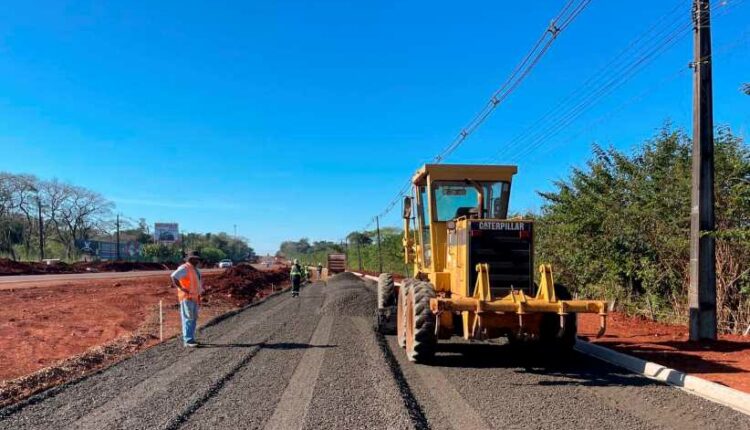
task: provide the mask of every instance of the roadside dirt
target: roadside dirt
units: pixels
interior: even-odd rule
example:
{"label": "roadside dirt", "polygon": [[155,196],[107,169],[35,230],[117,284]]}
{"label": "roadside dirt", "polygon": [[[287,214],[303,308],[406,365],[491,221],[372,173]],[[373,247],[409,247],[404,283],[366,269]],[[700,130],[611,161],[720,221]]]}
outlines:
{"label": "roadside dirt", "polygon": [[20,262],[2,258],[0,261],[0,276],[21,275],[60,274],[85,273],[108,272],[125,272],[134,271],[167,270],[175,269],[178,265],[174,263],[163,263],[116,261],[78,262],[71,264],[60,262],[49,264],[38,262]]}
{"label": "roadside dirt", "polygon": [[579,314],[579,335],[595,343],[672,368],[746,392],[750,393],[750,338],[737,335],[721,335],[719,341],[701,343],[688,341],[688,327],[663,324],[644,319],[631,317],[616,313],[609,317],[607,331],[601,339],[594,339],[599,325],[598,316],[591,314]]}
{"label": "roadside dirt", "polygon": [[[169,285],[168,277],[162,275],[118,280],[100,280],[18,290],[0,290],[0,365],[0,406],[113,363],[143,349],[159,343],[159,301],[162,301],[164,312],[164,339],[180,333],[180,321],[176,293]],[[217,316],[247,304],[271,293],[271,282],[278,289],[284,285],[286,272],[281,270],[243,272],[243,268],[234,268],[222,274],[204,275],[205,294],[199,321],[204,323]]]}

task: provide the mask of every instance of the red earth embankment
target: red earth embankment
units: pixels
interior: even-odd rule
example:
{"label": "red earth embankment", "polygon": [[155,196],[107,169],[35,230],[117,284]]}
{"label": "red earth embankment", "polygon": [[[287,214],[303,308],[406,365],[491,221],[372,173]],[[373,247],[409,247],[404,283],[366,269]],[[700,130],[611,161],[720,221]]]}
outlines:
{"label": "red earth embankment", "polygon": [[[44,389],[113,363],[129,355],[159,342],[158,308],[162,300],[165,318],[164,335],[168,338],[180,332],[180,321],[176,294],[167,276],[148,275],[141,278],[133,278],[81,281],[28,289],[0,290],[0,369],[0,407]],[[247,265],[239,265],[221,274],[204,274],[205,293],[198,323],[204,323],[212,318],[250,303],[269,294],[273,283],[276,289],[286,286],[287,270],[279,269],[259,271]]]}
{"label": "red earth embankment", "polygon": [[750,337],[737,335],[720,335],[719,340],[712,342],[690,342],[688,336],[688,330],[686,326],[664,324],[641,318],[630,317],[616,312],[608,317],[608,330],[602,338],[594,339],[599,326],[598,316],[593,314],[579,314],[579,335],[597,344],[678,370],[743,391],[750,393]]}

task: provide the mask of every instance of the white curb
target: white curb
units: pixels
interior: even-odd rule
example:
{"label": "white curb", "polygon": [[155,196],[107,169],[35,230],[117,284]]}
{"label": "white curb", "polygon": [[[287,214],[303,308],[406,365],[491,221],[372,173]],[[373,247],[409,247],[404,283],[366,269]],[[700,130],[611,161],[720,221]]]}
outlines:
{"label": "white curb", "polygon": [[694,376],[651,362],[615,351],[586,341],[578,340],[575,346],[577,351],[641,375],[653,380],[657,380],[676,387],[695,395],[731,408],[743,413],[750,415],[750,394],[713,382]]}
{"label": "white curb", "polygon": [[[750,416],[750,394],[660,365],[656,363],[650,362],[597,345],[586,341],[578,340],[574,348],[579,352],[601,360],[643,376],[674,386],[687,392],[731,408]],[[377,277],[356,272],[351,272],[361,277],[372,280],[377,281]]]}

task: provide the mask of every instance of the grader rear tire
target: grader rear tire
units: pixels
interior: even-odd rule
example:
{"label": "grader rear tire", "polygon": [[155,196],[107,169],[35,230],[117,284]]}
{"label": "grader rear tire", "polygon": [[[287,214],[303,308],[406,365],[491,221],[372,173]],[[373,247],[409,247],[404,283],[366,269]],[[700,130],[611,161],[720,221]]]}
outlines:
{"label": "grader rear tire", "polygon": [[379,275],[377,287],[377,303],[378,309],[384,309],[394,304],[394,292],[395,288],[393,278],[390,273],[384,273]]}
{"label": "grader rear tire", "polygon": [[435,290],[429,282],[417,282],[410,287],[407,295],[406,330],[406,350],[408,360],[414,362],[429,362],[434,356],[437,343],[437,337],[435,332],[436,322],[436,317],[430,309],[429,304],[430,299],[435,298]]}
{"label": "grader rear tire", "polygon": [[[577,314],[571,313],[565,316],[565,328],[561,336],[558,337],[560,329],[560,316],[556,314],[543,314],[540,330],[540,342],[542,347],[546,349],[562,353],[567,353],[572,351],[577,339]],[[555,284],[555,294],[558,300],[571,300],[572,296],[567,288],[560,284]]]}
{"label": "grader rear tire", "polygon": [[408,291],[415,281],[412,277],[404,281],[398,292],[397,301],[397,311],[396,309],[397,317],[396,322],[397,342],[400,347],[405,348],[406,346],[406,321],[407,299]]}

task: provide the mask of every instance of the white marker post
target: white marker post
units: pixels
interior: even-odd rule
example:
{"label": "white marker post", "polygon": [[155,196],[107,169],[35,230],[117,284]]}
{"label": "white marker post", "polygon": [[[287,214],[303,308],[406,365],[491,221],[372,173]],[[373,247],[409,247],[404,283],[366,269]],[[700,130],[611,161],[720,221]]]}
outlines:
{"label": "white marker post", "polygon": [[160,330],[160,334],[159,338],[161,343],[163,340],[163,302],[161,299],[159,302],[159,314]]}

